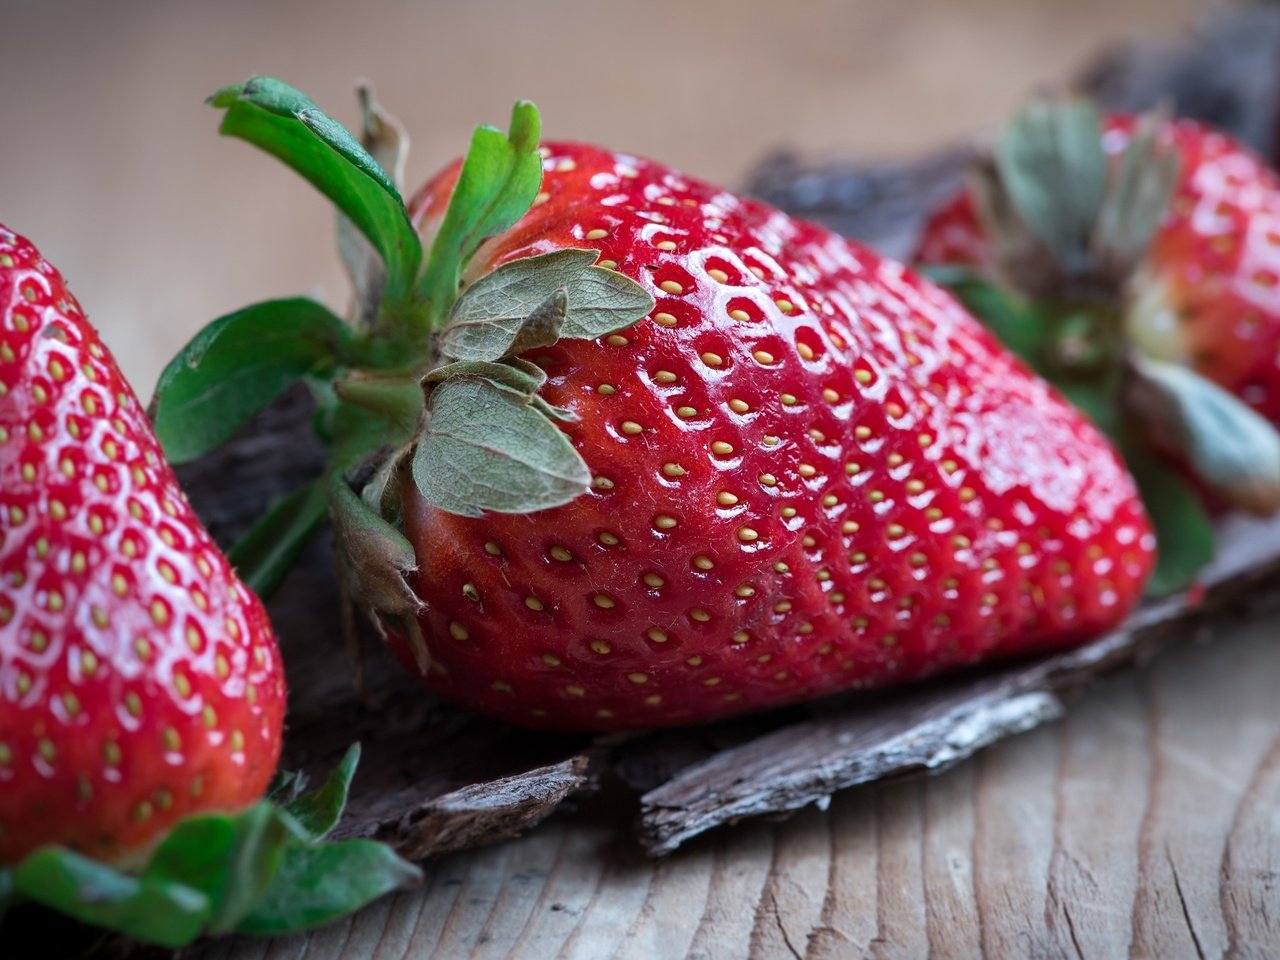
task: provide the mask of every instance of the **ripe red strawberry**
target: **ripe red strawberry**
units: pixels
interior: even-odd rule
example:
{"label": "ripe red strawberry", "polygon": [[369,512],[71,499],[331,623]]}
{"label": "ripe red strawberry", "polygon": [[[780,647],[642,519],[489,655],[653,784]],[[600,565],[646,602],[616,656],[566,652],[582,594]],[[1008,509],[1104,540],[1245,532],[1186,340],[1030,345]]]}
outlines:
{"label": "ripe red strawberry", "polygon": [[[515,723],[563,729],[639,728],[697,721],[905,679],[994,656],[1034,653],[1080,642],[1118,622],[1135,603],[1152,563],[1153,539],[1131,481],[1102,435],[1003,349],[947,293],[902,267],[823,230],[651,162],[579,144],[537,145],[537,113],[518,103],[509,136],[481,127],[464,164],[444,171],[399,218],[399,193],[362,150],[298,92],[266,78],[217,94],[225,127],[297,165],[348,214],[386,263],[386,286],[360,298],[372,326],[344,334],[335,318],[313,318],[330,343],[333,386],[317,393],[339,471],[331,501],[351,585],[383,625],[398,656],[442,696]],[[218,322],[221,337],[176,359],[157,394],[160,425],[173,391],[200,395],[204,349],[255,357],[252,317],[282,310],[267,303]],[[292,146],[303,127],[331,149],[332,173]],[[383,422],[347,427],[355,408],[381,412]],[[430,243],[423,267],[415,231]],[[350,191],[353,167],[367,179]]]}
{"label": "ripe red strawberry", "polygon": [[[1235,394],[1273,423],[1280,424],[1280,178],[1263,160],[1225,134],[1192,120],[1163,120],[1158,129],[1158,142],[1174,151],[1181,164],[1176,186],[1138,273],[1131,278],[1129,322],[1132,336],[1153,356],[1185,364]],[[996,270],[995,253],[968,191],[962,191],[933,214],[925,228],[916,258],[922,263],[970,265],[990,274]],[[1131,143],[1137,119],[1127,114],[1106,116],[1100,140],[1109,157],[1119,156]]]}
{"label": "ripe red strawberry", "polygon": [[145,413],[61,277],[30,242],[0,226],[0,866],[16,862],[43,844],[60,844],[98,859],[135,862],[178,820],[197,811],[235,811],[259,799],[273,774],[280,747],[285,685],[275,640],[260,602],[240,582],[193,513],[160,451]]}
{"label": "ripe red strawberry", "polygon": [[[576,728],[638,727],[692,721],[899,680],[996,654],[1029,653],[1077,642],[1117,622],[1138,595],[1151,563],[1152,542],[1129,480],[1101,436],[993,342],[948,295],[902,268],[823,230],[653,163],[577,144],[548,144],[540,204],[473,260],[472,275],[524,255],[584,246],[653,293],[657,306],[646,320],[603,341],[567,341],[526,355],[547,371],[546,399],[580,417],[565,428],[594,476],[592,492],[560,508],[531,515],[455,516],[426,504],[411,482],[404,485],[405,529],[416,550],[433,690],[514,722]],[[454,166],[410,205],[422,232],[432,233],[457,178]]]}

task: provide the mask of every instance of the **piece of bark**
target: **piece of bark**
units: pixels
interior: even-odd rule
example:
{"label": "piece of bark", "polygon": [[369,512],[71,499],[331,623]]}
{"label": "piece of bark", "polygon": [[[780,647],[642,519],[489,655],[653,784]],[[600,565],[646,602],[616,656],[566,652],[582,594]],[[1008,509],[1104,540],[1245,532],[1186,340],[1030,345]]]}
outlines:
{"label": "piece of bark", "polygon": [[791,153],[776,154],[757,168],[748,187],[748,192],[792,214],[819,223],[836,232],[869,245],[890,258],[909,260],[917,244],[927,213],[953,195],[961,185],[969,165],[977,153],[977,144],[957,145],[922,158],[871,164],[846,161],[814,165]]}
{"label": "piece of bark", "polygon": [[377,831],[375,837],[394,846],[407,858],[419,860],[512,837],[535,825],[566,798],[584,785],[587,779],[588,758],[578,755],[560,762],[512,776],[468,786],[429,800],[408,811],[393,825],[388,825]]}

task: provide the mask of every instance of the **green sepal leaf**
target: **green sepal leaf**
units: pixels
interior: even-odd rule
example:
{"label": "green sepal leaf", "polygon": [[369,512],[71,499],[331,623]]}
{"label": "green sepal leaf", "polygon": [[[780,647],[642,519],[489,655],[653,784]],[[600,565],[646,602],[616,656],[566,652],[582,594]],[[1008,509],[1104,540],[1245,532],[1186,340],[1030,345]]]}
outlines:
{"label": "green sepal leaf", "polygon": [[276,502],[228,552],[228,558],[245,584],[265,600],[275,593],[314,534],[320,527],[327,514],[327,501],[323,482],[318,479],[309,482]]}
{"label": "green sepal leaf", "polygon": [[227,110],[219,130],[224,134],[239,137],[273,154],[311,182],[350,219],[381,255],[387,271],[386,297],[396,302],[407,299],[422,259],[422,246],[398,191],[386,173],[352,134],[325,114],[299,90],[271,77],[255,77],[244,83],[222,89],[209,98],[208,104]]}
{"label": "green sepal leaf", "polygon": [[342,477],[335,475],[329,482],[330,509],[338,541],[359,579],[362,599],[380,611],[395,617],[416,616],[423,608],[423,603],[408,586],[404,579],[417,570],[416,555],[412,545],[402,532],[382,518],[354,491]]}
{"label": "green sepal leaf", "polygon": [[1090,246],[1093,227],[1107,189],[1108,163],[1101,141],[1101,118],[1097,106],[1084,100],[1034,102],[1004,128],[995,146],[995,164],[1004,190],[1025,227],[1045,245],[1069,274],[1081,266]]}
{"label": "green sepal leaf", "polygon": [[1181,477],[1172,465],[1160,461],[1138,446],[1135,439],[1121,445],[1126,464],[1134,478],[1157,538],[1156,565],[1146,587],[1147,596],[1160,597],[1189,587],[1214,556],[1214,534],[1210,520],[1195,489]]}
{"label": "green sepal leaf", "polygon": [[1105,196],[1101,202],[1093,232],[1092,243],[1097,259],[1111,275],[1123,281],[1129,277],[1146,254],[1162,218],[1168,209],[1181,172],[1181,158],[1176,146],[1160,142],[1159,131],[1167,119],[1164,111],[1158,110],[1141,115],[1120,161],[1119,168],[1109,180]]}
{"label": "green sepal leaf", "polygon": [[[0,873],[12,881],[12,893],[82,921],[165,947],[181,948],[205,933],[244,932],[285,933],[304,929],[353,911],[385,892],[420,881],[421,873],[384,845],[367,840],[336,843],[317,842],[331,830],[340,815],[359,754],[354,746],[322,787],[282,808],[266,800],[236,814],[206,814],[187,818],[172,829],[136,876],[56,846],[38,849],[10,871]],[[333,878],[322,877],[323,870],[339,871]]]}
{"label": "green sepal leaf", "polygon": [[308,779],[305,773],[299,770],[285,770],[281,769],[276,771],[268,787],[266,794],[266,799],[279,806],[284,806],[301,796],[306,789],[308,783]]}
{"label": "green sepal leaf", "polygon": [[295,845],[286,849],[284,859],[272,885],[237,929],[244,934],[277,935],[315,927],[352,912],[389,892],[421,883],[421,871],[399,857],[388,847],[372,840],[350,840],[316,845]]}
{"label": "green sepal leaf", "polygon": [[[570,248],[507,262],[477,280],[457,299],[442,339],[444,352],[460,359],[495,359],[506,354],[492,352],[504,336],[510,341],[524,320],[561,289],[566,293],[567,309],[559,334],[562,339],[594,339],[625,329],[647,315],[656,305],[651,294],[634,281],[613,270],[595,265],[599,253],[593,250]],[[471,338],[494,328],[504,333],[490,333],[493,345],[484,350],[466,350]]]}
{"label": "green sepal leaf", "polygon": [[419,297],[429,301],[434,315],[441,320],[447,316],[457,295],[462,270],[483,241],[510,228],[530,209],[542,182],[542,161],[537,151],[541,120],[534,104],[520,100],[514,106],[508,135],[488,125],[476,129],[447,209],[431,247],[426,268],[416,287]]}
{"label": "green sepal leaf", "polygon": [[190,818],[174,828],[156,850],[145,871],[144,879],[165,881],[197,889],[207,898],[210,910],[206,922],[208,932],[218,934],[234,929],[264,893],[279,869],[290,829],[270,803],[260,803],[235,816],[203,816]]}
{"label": "green sepal leaf", "polygon": [[430,416],[418,444],[412,463],[413,478],[421,494],[436,507],[461,516],[480,516],[484,511],[526,513],[566,504],[587,490],[591,480],[590,470],[564,434],[525,398],[483,377],[455,376],[437,385],[430,395]]}
{"label": "green sepal leaf", "polygon": [[[386,270],[381,257],[355,224],[339,210],[336,215],[337,246],[355,293],[354,322],[357,327],[368,327],[376,321],[386,284]],[[409,145],[409,138],[402,124],[375,101],[371,85],[364,81],[357,83],[356,92],[361,111],[361,144],[389,177],[399,193],[403,189],[404,173]]]}
{"label": "green sepal leaf", "polygon": [[530,401],[531,405],[545,416],[552,420],[567,423],[579,422],[580,418],[575,412],[569,409],[555,406],[546,401],[542,396],[535,394]]}
{"label": "green sepal leaf", "polygon": [[524,317],[496,317],[451,323],[444,331],[440,341],[441,350],[444,355],[464,361],[491,361],[518,354],[539,347],[552,345],[559,339],[566,315],[568,303],[565,288],[558,288]]}
{"label": "green sepal leaf", "polygon": [[[424,672],[429,663],[425,641],[417,620],[425,606],[407,580],[418,569],[414,547],[403,533],[354,490],[340,474],[334,474],[329,483],[330,509],[338,548],[339,572],[346,597],[368,613],[375,622],[381,617],[399,629],[409,642],[419,666]],[[393,471],[397,470],[402,454],[396,452]],[[396,483],[394,476],[381,478],[383,483]]]}
{"label": "green sepal leaf", "polygon": [[1280,508],[1280,434],[1273,425],[1235,396],[1187,367],[1134,355],[1129,358],[1123,394],[1125,410],[1149,443],[1187,464],[1200,481],[1234,505],[1266,517]]}
{"label": "green sepal leaf", "polygon": [[1114,441],[1120,441],[1122,426],[1119,416],[1113,376],[1092,380],[1062,380],[1054,384],[1072,405],[1084,413],[1100,430]]}
{"label": "green sepal leaf", "polygon": [[348,749],[340,763],[321,786],[315,790],[293,798],[283,808],[303,829],[310,839],[318,840],[328,835],[338,823],[346,805],[349,788],[359,762],[361,752],[360,743],[353,743]]}
{"label": "green sepal leaf", "polygon": [[533,364],[514,357],[503,362],[483,361],[458,361],[438,367],[423,378],[422,384],[427,387],[461,377],[479,377],[490,381],[495,385],[527,399],[531,398],[540,389],[547,379],[545,371]]}
{"label": "green sepal leaf", "polygon": [[348,325],[320,304],[305,297],[263,302],[221,317],[204,328],[171,360],[159,378],[151,408],[155,431],[170,462],[178,463],[194,460],[225,442],[239,427],[306,374],[322,375],[335,367],[353,335]]}
{"label": "green sepal leaf", "polygon": [[160,877],[134,877],[63,848],[46,847],[32,853],[12,871],[15,894],[88,924],[127,934],[137,939],[175,949],[191,942],[201,935],[212,912],[208,896],[195,888]]}

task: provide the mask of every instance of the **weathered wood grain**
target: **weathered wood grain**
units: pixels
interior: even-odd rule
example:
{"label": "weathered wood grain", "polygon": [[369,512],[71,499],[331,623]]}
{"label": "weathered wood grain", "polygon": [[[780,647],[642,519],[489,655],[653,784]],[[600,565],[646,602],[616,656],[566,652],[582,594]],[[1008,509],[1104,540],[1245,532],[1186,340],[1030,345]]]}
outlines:
{"label": "weathered wood grain", "polygon": [[782,824],[759,820],[698,838],[662,861],[648,861],[619,839],[634,808],[606,790],[572,813],[558,813],[527,837],[427,864],[428,884],[309,937],[216,943],[193,953],[192,960],[456,960],[463,958],[727,958],[838,960],[849,958],[1112,958],[1276,957],[1280,949],[1280,617],[1273,615],[1167,651],[1145,670],[1110,676],[1076,701],[1064,719],[994,746],[971,761],[934,776],[873,785],[836,795],[826,813],[811,807]]}

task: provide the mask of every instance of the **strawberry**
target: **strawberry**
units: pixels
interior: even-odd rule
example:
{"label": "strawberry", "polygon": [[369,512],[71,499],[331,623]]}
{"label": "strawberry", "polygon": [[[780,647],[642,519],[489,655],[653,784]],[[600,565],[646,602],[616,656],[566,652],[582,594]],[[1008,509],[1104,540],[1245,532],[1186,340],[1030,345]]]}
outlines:
{"label": "strawberry", "polygon": [[[992,342],[950,297],[901,267],[823,230],[650,162],[574,143],[545,145],[543,201],[473,260],[473,274],[545,250],[586,247],[652,292],[657,306],[645,321],[604,341],[566,341],[528,356],[547,371],[546,401],[577,414],[565,428],[594,476],[589,494],[539,515],[458,516],[428,504],[412,482],[403,485],[405,528],[420,565],[413,586],[428,604],[422,620],[433,662],[427,684],[445,695],[515,722],[575,727],[648,726],[698,720],[909,678],[995,654],[1036,652],[1079,641],[1113,624],[1139,592],[1151,558],[1145,523],[1128,480],[1100,436]],[[455,185],[456,166],[433,182],[410,207],[420,231],[432,234]]]}
{"label": "strawberry", "polygon": [[[1162,120],[1157,133],[1158,141],[1176,154],[1180,169],[1173,193],[1127,294],[1133,299],[1129,316],[1132,332],[1153,355],[1186,364],[1245,401],[1274,424],[1280,424],[1280,178],[1262,159],[1225,134],[1190,119]],[[971,265],[989,273],[995,270],[994,252],[969,191],[962,191],[932,214],[924,230],[916,259],[923,263]],[[1115,113],[1102,119],[1101,145],[1108,155],[1119,156],[1130,146],[1139,118]]]}
{"label": "strawberry", "polygon": [[287,932],[340,915],[395,887],[416,881],[419,873],[380,844],[362,840],[317,847],[340,812],[359,752],[355,748],[319,793],[286,798],[282,806],[262,801],[280,754],[286,692],[281,657],[262,603],[240,580],[188,505],[138,400],[61,277],[30,242],[0,225],[0,915],[10,898],[29,900],[150,942],[177,948],[208,932]]}
{"label": "strawberry", "polygon": [[1069,102],[1032,104],[999,135],[992,155],[980,164],[970,185],[936,211],[925,226],[917,257],[920,263],[960,267],[940,274],[1011,347],[1074,399],[1120,444],[1143,486],[1164,550],[1156,580],[1161,589],[1185,585],[1212,554],[1212,537],[1197,496],[1267,515],[1280,506],[1280,245],[1280,177],[1231,138],[1195,122],[1155,116],[1101,115],[1089,103]]}
{"label": "strawberry", "polygon": [[[217,94],[226,131],[252,140],[297,166],[344,210],[385,264],[376,291],[363,290],[358,312],[373,323],[349,333],[315,316],[333,348],[306,368],[324,367],[331,384],[316,391],[335,454],[328,487],[348,584],[405,664],[441,695],[514,723],[561,729],[624,729],[692,722],[915,677],[989,657],[1036,653],[1080,642],[1118,622],[1137,600],[1152,562],[1153,541],[1131,481],[1103,436],[1009,354],[944,291],[900,266],[816,227],[649,161],[576,143],[539,144],[532,105],[517,104],[509,136],[481,127],[464,162],[444,171],[399,215],[395,185],[298,92],[261,78]],[[177,446],[186,409],[170,399],[217,389],[200,371],[210,353],[257,358],[251,327],[284,300],[217,321],[218,338],[177,358],[157,390],[157,422]],[[301,126],[330,149],[334,173],[318,172],[313,152],[293,151]],[[357,198],[347,188],[352,167],[368,178]],[[350,428],[357,409],[382,420]],[[276,369],[275,391],[301,364]],[[247,416],[242,396],[217,400]]]}
{"label": "strawberry", "polygon": [[285,683],[274,637],[261,603],[241,584],[192,511],[160,451],[142,407],[62,279],[30,242],[0,226],[0,605],[0,864],[14,862],[41,845],[56,842],[108,861],[136,857],[180,819],[195,811],[240,809],[259,799],[273,774],[281,743]]}

